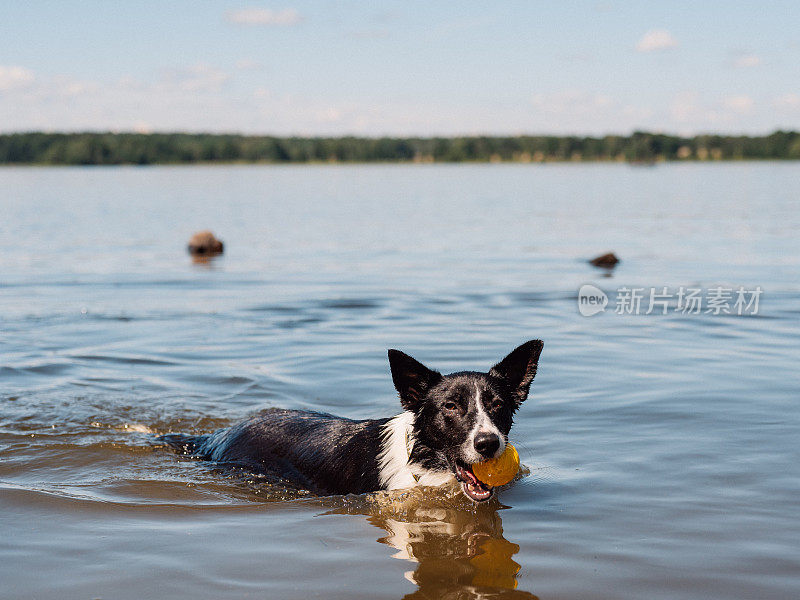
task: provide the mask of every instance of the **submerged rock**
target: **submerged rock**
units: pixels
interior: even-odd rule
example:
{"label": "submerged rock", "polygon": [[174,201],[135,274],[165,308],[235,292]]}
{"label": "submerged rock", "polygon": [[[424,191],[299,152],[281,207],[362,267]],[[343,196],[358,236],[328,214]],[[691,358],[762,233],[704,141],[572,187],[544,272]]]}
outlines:
{"label": "submerged rock", "polygon": [[593,266],[610,269],[615,267],[621,260],[612,252],[604,254],[594,258],[589,261]]}
{"label": "submerged rock", "polygon": [[195,233],[188,242],[188,252],[193,256],[215,256],[223,253],[223,242],[216,238],[211,231],[206,230]]}

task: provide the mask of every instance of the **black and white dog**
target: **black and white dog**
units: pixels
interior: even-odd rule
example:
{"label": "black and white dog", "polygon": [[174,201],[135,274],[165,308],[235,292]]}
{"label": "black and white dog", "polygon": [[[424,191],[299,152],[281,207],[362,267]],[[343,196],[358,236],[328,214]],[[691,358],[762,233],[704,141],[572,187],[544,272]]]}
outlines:
{"label": "black and white dog", "polygon": [[166,434],[158,439],[182,452],[215,462],[239,466],[263,474],[282,477],[317,494],[358,494],[378,490],[402,489],[420,485],[441,485],[455,479],[460,482],[464,493],[473,501],[482,502],[492,498],[495,489],[478,481],[471,469],[472,464],[499,456],[504,452],[514,413],[527,397],[543,345],[539,339],[522,344],[487,372],[459,372],[443,376],[398,350],[388,350],[391,372],[404,412],[392,418],[358,421],[312,411],[268,409],[237,425],[205,435]]}

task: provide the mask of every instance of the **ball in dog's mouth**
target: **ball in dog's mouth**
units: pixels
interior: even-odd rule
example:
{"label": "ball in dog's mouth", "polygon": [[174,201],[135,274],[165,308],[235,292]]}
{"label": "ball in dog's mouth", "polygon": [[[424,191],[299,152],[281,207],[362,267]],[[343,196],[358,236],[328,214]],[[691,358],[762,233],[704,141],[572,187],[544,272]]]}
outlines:
{"label": "ball in dog's mouth", "polygon": [[464,494],[475,502],[483,502],[489,500],[493,494],[493,487],[487,485],[479,481],[472,471],[470,467],[460,465],[456,465],[456,476],[462,486]]}

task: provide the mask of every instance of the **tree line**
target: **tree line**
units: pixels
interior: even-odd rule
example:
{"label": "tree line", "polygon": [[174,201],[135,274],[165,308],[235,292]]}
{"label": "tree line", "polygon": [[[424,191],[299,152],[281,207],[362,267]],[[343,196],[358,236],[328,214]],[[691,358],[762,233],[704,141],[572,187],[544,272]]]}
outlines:
{"label": "tree line", "polygon": [[688,137],[638,131],[628,136],[609,135],[600,137],[562,136],[484,136],[412,138],[388,137],[286,137],[214,134],[166,133],[43,133],[39,132],[0,134],[0,164],[87,165],[133,165],[220,162],[271,163],[353,162],[533,162],[556,161],[613,161],[648,162],[683,160],[729,160],[800,159],[800,132],[777,131],[765,136],[700,135]]}

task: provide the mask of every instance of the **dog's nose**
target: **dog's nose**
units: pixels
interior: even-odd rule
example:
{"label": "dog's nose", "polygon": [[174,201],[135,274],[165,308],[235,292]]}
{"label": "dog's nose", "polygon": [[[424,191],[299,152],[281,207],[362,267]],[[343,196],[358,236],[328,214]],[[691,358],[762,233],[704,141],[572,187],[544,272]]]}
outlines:
{"label": "dog's nose", "polygon": [[477,452],[486,458],[493,458],[498,449],[500,444],[500,438],[495,433],[478,433],[474,439],[474,446]]}

